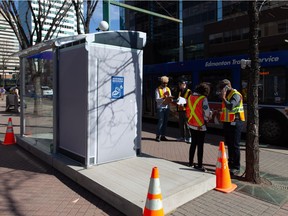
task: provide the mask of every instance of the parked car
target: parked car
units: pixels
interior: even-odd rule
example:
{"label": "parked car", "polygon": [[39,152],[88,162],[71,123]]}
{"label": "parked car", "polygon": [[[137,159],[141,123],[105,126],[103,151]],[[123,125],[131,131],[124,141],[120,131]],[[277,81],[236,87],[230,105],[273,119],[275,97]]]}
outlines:
{"label": "parked car", "polygon": [[53,96],[53,89],[52,89],[48,86],[41,86],[42,96],[45,97]]}

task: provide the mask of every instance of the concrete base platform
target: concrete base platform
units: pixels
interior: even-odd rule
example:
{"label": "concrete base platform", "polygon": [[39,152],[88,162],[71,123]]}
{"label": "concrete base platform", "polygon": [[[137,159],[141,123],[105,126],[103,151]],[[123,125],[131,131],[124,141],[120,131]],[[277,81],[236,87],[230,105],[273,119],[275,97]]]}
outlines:
{"label": "concrete base platform", "polygon": [[17,143],[30,152],[55,168],[94,194],[113,206],[124,214],[133,216],[142,215],[143,209],[145,205],[151,174],[153,167],[158,167],[160,178],[160,182],[163,200],[163,206],[165,214],[170,212],[189,201],[216,187],[216,176],[211,174],[200,172],[182,165],[165,160],[146,156],[142,156],[90,167],[86,169],[76,162],[60,154],[52,154],[45,152],[39,143],[36,145],[29,142],[29,139],[17,137]]}

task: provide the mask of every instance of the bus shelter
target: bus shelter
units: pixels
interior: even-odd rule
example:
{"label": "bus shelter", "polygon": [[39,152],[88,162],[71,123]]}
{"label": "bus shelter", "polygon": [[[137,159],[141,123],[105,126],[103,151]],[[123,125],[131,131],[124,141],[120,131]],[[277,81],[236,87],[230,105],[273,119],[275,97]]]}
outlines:
{"label": "bus shelter", "polygon": [[86,167],[133,157],[140,153],[141,149],[142,72],[143,64],[143,48],[146,42],[146,34],[142,32],[130,31],[109,31],[90,34],[67,37],[49,40],[14,54],[19,56],[21,61],[21,82],[20,86],[21,106],[21,116],[20,135],[16,138],[34,145],[39,145],[45,151],[63,154],[85,165]]}

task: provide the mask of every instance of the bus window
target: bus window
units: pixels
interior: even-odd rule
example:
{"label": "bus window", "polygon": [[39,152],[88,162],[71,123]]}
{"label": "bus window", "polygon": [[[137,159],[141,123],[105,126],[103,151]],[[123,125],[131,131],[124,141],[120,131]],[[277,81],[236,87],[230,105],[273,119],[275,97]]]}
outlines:
{"label": "bus window", "polygon": [[156,86],[156,83],[153,82],[154,80],[152,76],[150,75],[146,75],[148,76],[144,76],[143,81],[143,99],[144,97],[143,104],[143,114],[148,113],[152,116],[155,111],[154,104],[153,105],[154,92],[156,90],[152,87]]}
{"label": "bus window", "polygon": [[286,87],[287,83],[287,75],[285,68],[281,67],[270,67],[268,68],[262,68],[260,73],[259,88],[259,93],[258,91],[259,99],[259,103],[268,104],[284,104],[287,100],[287,91]]}
{"label": "bus window", "polygon": [[[286,86],[288,77],[286,71],[284,67],[267,67],[265,68],[261,68],[259,80],[258,97],[259,104],[267,104],[271,105],[274,104],[284,104],[287,100],[287,91]],[[241,77],[242,83],[242,87],[241,92],[243,96],[244,102],[247,102],[247,94],[248,74],[249,70],[242,70]]]}
{"label": "bus window", "polygon": [[[215,70],[211,71],[202,71],[199,78],[200,82],[205,82],[210,83],[210,87],[211,87],[210,91],[210,95],[208,96],[208,100],[212,102],[213,101],[219,102],[220,101],[219,96],[216,92],[217,92],[217,86],[219,82],[220,81],[224,79],[229,79],[231,82],[232,78],[232,71],[230,70]],[[233,87],[233,82],[232,85]]]}

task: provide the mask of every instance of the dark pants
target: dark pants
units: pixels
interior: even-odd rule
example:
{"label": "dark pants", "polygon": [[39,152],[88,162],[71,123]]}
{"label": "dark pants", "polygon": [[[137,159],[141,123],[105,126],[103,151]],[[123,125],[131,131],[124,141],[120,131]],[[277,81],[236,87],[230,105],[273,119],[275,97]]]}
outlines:
{"label": "dark pants", "polygon": [[168,123],[169,109],[167,108],[160,108],[158,109],[157,110],[157,115],[158,119],[156,135],[159,136],[159,135],[164,136],[166,135],[167,121]]}
{"label": "dark pants", "polygon": [[201,131],[190,129],[190,132],[192,136],[192,142],[190,146],[189,155],[189,165],[193,165],[194,156],[197,146],[197,152],[198,166],[201,167],[202,167],[203,163],[204,143],[204,140],[206,132],[207,131]]}
{"label": "dark pants", "polygon": [[235,124],[236,125],[231,125],[231,123],[227,122],[223,123],[224,134],[225,140],[225,144],[227,145],[228,149],[228,160],[229,168],[232,169],[240,169],[240,147],[241,133],[243,125],[243,122],[238,120],[234,122]]}
{"label": "dark pants", "polygon": [[187,119],[186,112],[184,111],[179,111],[179,125],[180,133],[180,137],[185,139],[185,138],[187,139],[191,137],[189,127],[188,129],[187,123]]}

